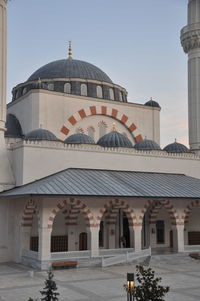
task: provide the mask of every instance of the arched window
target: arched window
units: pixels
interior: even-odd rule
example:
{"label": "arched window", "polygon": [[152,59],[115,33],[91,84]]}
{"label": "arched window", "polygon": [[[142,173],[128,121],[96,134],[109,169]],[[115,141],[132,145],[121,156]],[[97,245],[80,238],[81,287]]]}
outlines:
{"label": "arched window", "polygon": [[109,91],[109,95],[111,100],[114,100],[114,92],[112,88],[110,88]]}
{"label": "arched window", "polygon": [[102,87],[101,86],[97,86],[96,89],[96,93],[98,98],[103,98]]}
{"label": "arched window", "polygon": [[22,95],[25,95],[27,92],[27,87],[24,87],[22,93]]}
{"label": "arched window", "polygon": [[99,138],[100,138],[106,134],[107,126],[107,125],[104,121],[100,121],[102,122],[99,122],[98,127],[99,125]]}
{"label": "arched window", "polygon": [[70,94],[71,92],[71,84],[69,83],[65,83],[64,86],[64,93]]}
{"label": "arched window", "polygon": [[19,98],[21,96],[20,93],[20,89],[18,89],[16,94],[16,98]]}
{"label": "arched window", "polygon": [[119,101],[122,102],[123,100],[122,93],[123,92],[119,91]]}
{"label": "arched window", "polygon": [[48,90],[53,91],[54,89],[54,84],[53,83],[49,83],[47,87],[48,87]]}
{"label": "arched window", "polygon": [[83,96],[87,96],[87,85],[85,84],[81,84],[81,95]]}
{"label": "arched window", "polygon": [[88,127],[87,132],[88,130],[88,135],[92,138],[94,139],[95,130],[94,127],[90,126],[92,127]]}

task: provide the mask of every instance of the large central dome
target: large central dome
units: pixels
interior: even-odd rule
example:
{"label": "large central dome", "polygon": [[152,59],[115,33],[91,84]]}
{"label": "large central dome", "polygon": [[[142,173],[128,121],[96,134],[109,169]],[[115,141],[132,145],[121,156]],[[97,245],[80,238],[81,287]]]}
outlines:
{"label": "large central dome", "polygon": [[54,61],[45,65],[36,71],[29,77],[28,81],[32,81],[40,79],[45,79],[66,78],[75,78],[88,79],[100,81],[105,82],[112,83],[111,79],[100,69],[97,67],[89,63],[84,61],[71,59],[71,60],[67,59],[64,59],[60,60]]}

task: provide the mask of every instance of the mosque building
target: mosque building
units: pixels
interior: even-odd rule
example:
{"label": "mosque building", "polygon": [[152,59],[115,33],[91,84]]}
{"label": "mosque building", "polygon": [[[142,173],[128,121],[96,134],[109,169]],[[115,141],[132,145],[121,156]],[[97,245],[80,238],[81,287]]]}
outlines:
{"label": "mosque building", "polygon": [[189,119],[189,148],[176,141],[161,149],[160,144],[160,106],[153,98],[142,104],[127,102],[127,89],[113,82],[107,74],[97,67],[87,62],[74,59],[70,42],[67,58],[51,62],[35,71],[26,81],[13,88],[11,101],[6,107],[6,69],[7,65],[6,24],[6,8],[7,0],[0,0],[0,70],[0,201],[0,262],[13,261],[45,269],[53,262],[62,259],[75,258],[79,261],[86,259],[96,263],[103,256],[112,256],[125,252],[135,252],[150,247],[154,250],[170,250],[181,252],[200,248],[200,84],[200,0],[188,0],[188,25],[181,30],[181,42],[184,50],[188,55],[189,99],[188,103]]}

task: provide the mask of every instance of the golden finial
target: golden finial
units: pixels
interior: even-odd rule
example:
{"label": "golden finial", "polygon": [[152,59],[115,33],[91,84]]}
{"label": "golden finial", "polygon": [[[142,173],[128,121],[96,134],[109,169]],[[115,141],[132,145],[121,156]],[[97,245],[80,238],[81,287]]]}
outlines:
{"label": "golden finial", "polygon": [[116,124],[117,123],[113,122],[112,127],[112,131],[116,131]]}
{"label": "golden finial", "polygon": [[68,59],[71,60],[73,59],[72,54],[72,41],[68,41]]}

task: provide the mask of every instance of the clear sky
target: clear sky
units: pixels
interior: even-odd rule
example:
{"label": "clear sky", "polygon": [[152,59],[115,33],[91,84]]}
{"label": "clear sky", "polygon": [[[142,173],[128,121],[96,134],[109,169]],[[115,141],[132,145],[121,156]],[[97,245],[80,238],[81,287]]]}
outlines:
{"label": "clear sky", "polygon": [[180,142],[188,144],[187,115],[187,58],[180,45],[180,29],[186,25],[187,13],[187,0],[80,0],[12,0],[8,5],[8,102],[11,98],[11,91],[14,86],[25,81],[36,69],[49,62],[67,57],[67,41],[72,39],[73,47],[73,58],[87,61],[99,67],[108,74],[114,83],[124,86],[128,92],[128,101],[133,102],[144,103],[152,97],[161,104],[161,145],[163,146],[174,141],[175,137]]}

